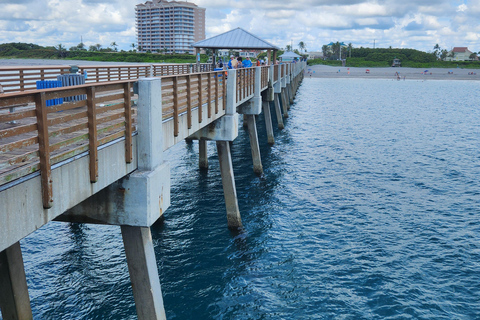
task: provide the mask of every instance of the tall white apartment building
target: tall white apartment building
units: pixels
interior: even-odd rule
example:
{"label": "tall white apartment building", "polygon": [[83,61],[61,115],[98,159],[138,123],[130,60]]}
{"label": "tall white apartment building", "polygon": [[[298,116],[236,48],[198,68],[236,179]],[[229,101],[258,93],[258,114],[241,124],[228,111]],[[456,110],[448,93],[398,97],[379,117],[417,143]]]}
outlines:
{"label": "tall white apartment building", "polygon": [[144,52],[150,50],[151,52],[174,53],[183,53],[188,52],[193,54],[194,50],[190,45],[198,41],[205,39],[205,8],[200,8],[195,4],[190,2],[158,0],[155,0],[136,5],[136,21],[137,47],[139,51]]}

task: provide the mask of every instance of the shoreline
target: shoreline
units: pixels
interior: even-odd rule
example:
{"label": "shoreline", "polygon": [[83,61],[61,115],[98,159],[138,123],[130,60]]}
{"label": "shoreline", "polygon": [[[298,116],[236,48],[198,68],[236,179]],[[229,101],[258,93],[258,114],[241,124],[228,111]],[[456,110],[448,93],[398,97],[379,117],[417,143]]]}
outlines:
{"label": "shoreline", "polygon": [[[350,78],[373,79],[404,80],[462,80],[472,80],[480,81],[480,69],[467,69],[457,68],[453,69],[435,68],[425,69],[417,68],[400,67],[396,68],[392,67],[374,67],[370,68],[358,67],[340,67],[321,65],[315,65],[306,67],[305,74],[305,78]],[[399,75],[399,79],[397,79],[397,71]],[[367,68],[370,72],[367,73]]]}
{"label": "shoreline", "polygon": [[[373,67],[369,68],[361,67],[341,67],[321,65],[314,65],[306,67],[305,74],[305,78],[350,78],[373,79],[380,79],[397,80],[395,73],[398,72],[401,80],[473,80],[480,81],[480,69],[470,69],[456,68],[452,69],[444,68],[429,68],[427,74],[422,73],[427,69],[402,67],[397,68],[389,67]],[[79,60],[41,59],[0,59],[0,67],[31,66],[66,65],[137,65],[141,64],[147,65],[152,64],[141,62],[137,63],[127,62],[110,62]],[[366,73],[367,68],[370,72]],[[449,74],[450,70],[453,74]]]}

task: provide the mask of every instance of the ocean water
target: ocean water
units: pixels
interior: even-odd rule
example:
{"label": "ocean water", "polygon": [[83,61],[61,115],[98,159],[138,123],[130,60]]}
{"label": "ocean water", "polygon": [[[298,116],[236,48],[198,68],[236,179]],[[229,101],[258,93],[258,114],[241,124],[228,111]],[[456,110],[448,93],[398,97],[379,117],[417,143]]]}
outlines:
{"label": "ocean water", "polygon": [[[239,136],[231,146],[238,199],[244,227],[239,233],[227,230],[224,200],[215,143],[208,143],[209,171],[198,170],[198,144],[180,144],[168,151],[172,169],[172,205],[165,213],[165,219],[151,227],[166,311],[168,319],[480,319],[480,82],[456,81],[405,81],[338,79],[304,79],[282,131],[275,129],[275,146],[267,145],[263,115],[257,118],[264,175],[258,178],[253,172],[247,131],[240,128]],[[137,319],[119,227],[60,223],[51,223],[21,241],[33,311],[35,319]]]}

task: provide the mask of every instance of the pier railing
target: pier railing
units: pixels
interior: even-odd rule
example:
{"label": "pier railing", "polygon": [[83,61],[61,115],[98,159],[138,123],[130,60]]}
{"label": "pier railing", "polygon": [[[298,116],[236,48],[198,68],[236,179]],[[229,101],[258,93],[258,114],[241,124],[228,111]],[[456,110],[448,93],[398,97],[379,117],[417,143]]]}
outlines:
{"label": "pier railing", "polygon": [[[98,176],[98,166],[96,162],[98,147],[118,139],[125,139],[126,162],[132,161],[132,135],[135,131],[135,108],[133,89],[134,80],[91,83],[76,86],[6,93],[0,95],[0,187],[35,172],[41,172],[44,207],[52,206],[51,168],[58,163],[85,153],[90,155],[90,181],[95,182]],[[162,121],[173,121],[173,136],[178,137],[180,129],[180,116],[187,116],[186,124],[190,130],[194,121],[205,124],[205,116],[214,119],[227,108],[227,81],[236,81],[233,100],[237,106],[255,95],[255,79],[259,78],[261,91],[267,88],[272,77],[278,81],[279,65],[256,68],[237,69],[231,80],[225,71],[183,74],[161,77],[162,89]],[[298,66],[293,65],[284,72],[286,76],[300,72]],[[47,106],[47,101],[64,99],[63,104]],[[198,109],[194,118],[192,111]],[[260,72],[260,77],[256,77],[256,72]],[[78,99],[67,99],[73,96]]]}
{"label": "pier railing", "polygon": [[92,83],[105,82],[127,80],[135,80],[141,77],[148,77],[150,72],[150,65],[121,65],[119,66],[79,66],[78,68],[82,75],[84,75],[86,83]]}
{"label": "pier railing", "polygon": [[248,97],[253,96],[254,91],[254,87],[255,75],[256,71],[255,66],[251,68],[247,68],[237,69],[237,81],[236,90],[237,88],[236,97],[236,101],[237,103],[244,100]]}
{"label": "pier railing", "polygon": [[70,66],[64,65],[59,66],[43,66],[21,67],[0,67],[0,83],[5,93],[32,90],[36,90],[36,81],[53,80],[57,80],[57,76],[69,73]]}
{"label": "pier railing", "polygon": [[[43,202],[44,208],[52,207],[52,192],[51,169],[54,164],[88,151],[90,155],[90,181],[95,182],[98,176],[97,153],[97,148],[109,142],[122,137],[126,138],[125,149],[127,162],[132,161],[132,145],[131,140],[134,129],[131,100],[132,92],[132,81],[124,81],[105,84],[82,85],[74,88],[70,87],[31,91],[22,93],[11,93],[0,96],[0,108],[7,107],[11,105],[26,104],[24,108],[19,108],[13,113],[0,113],[0,177],[0,185],[37,171],[41,172]],[[47,107],[46,100],[64,98],[83,94],[87,99]]]}
{"label": "pier railing", "polygon": [[162,104],[163,120],[167,120],[173,117],[174,125],[174,136],[178,136],[179,130],[179,115],[183,113],[187,113],[187,125],[189,130],[192,126],[192,110],[198,107],[198,121],[200,124],[203,120],[202,116],[204,104],[207,109],[207,117],[211,118],[213,111],[216,115],[220,110],[225,110],[226,83],[224,71],[214,71],[216,72],[200,73],[162,77]]}

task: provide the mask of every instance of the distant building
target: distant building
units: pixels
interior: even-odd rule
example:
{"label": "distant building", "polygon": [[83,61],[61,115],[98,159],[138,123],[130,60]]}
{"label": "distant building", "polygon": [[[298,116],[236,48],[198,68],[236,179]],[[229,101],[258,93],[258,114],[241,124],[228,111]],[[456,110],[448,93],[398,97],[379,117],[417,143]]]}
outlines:
{"label": "distant building", "polygon": [[192,43],[205,39],[205,8],[200,8],[196,4],[189,2],[158,0],[152,0],[135,6],[136,21],[137,49],[142,52],[182,53],[188,52],[193,54],[194,50],[191,46]]}
{"label": "distant building", "polygon": [[474,52],[472,52],[466,47],[455,47],[450,51],[449,51],[445,60],[448,61],[466,61],[471,60],[470,55]]}
{"label": "distant building", "polygon": [[306,53],[308,54],[308,58],[309,60],[313,59],[316,59],[323,58],[323,52],[310,52]]}

